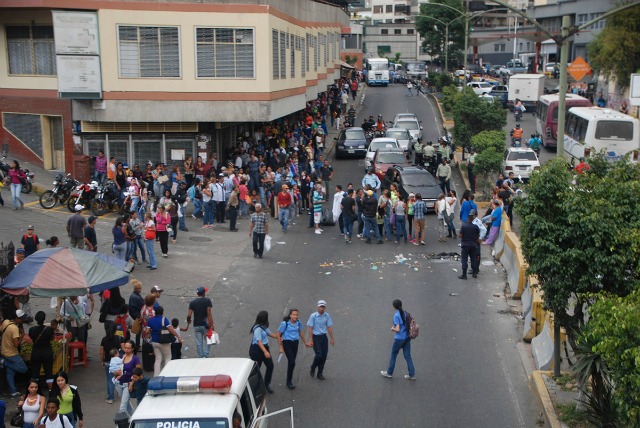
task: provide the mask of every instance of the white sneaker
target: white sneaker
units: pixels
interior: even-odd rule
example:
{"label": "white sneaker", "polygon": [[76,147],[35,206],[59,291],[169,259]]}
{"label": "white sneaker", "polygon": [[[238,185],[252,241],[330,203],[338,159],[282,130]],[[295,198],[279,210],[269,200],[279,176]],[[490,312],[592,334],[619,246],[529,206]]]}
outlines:
{"label": "white sneaker", "polygon": [[413,377],[407,374],[408,375],[404,375],[404,377],[405,379],[415,381],[416,379],[416,378],[414,375]]}
{"label": "white sneaker", "polygon": [[325,231],[324,230],[320,228],[321,229],[317,229],[321,232]]}
{"label": "white sneaker", "polygon": [[315,235],[316,234],[320,235],[322,232],[320,229],[316,229],[315,231]]}
{"label": "white sneaker", "polygon": [[390,374],[386,371],[382,371],[380,372],[382,376],[388,378],[392,378],[392,375]]}

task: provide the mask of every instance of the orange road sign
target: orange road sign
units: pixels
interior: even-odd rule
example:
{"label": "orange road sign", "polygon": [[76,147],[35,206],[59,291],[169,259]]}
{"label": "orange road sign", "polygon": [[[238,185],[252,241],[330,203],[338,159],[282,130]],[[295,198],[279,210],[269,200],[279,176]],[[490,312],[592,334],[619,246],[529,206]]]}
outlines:
{"label": "orange road sign", "polygon": [[576,81],[579,81],[592,70],[589,65],[582,57],[577,57],[571,64],[567,69],[567,70]]}

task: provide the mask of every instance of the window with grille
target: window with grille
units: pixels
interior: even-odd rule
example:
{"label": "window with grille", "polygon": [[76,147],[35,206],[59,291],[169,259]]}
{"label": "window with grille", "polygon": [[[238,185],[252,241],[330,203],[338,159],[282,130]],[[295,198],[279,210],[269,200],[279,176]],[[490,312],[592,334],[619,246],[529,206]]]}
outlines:
{"label": "window with grille", "polygon": [[393,13],[393,5],[386,5],[386,9],[385,7],[386,13]]}
{"label": "window with grille", "polygon": [[306,71],[310,71],[310,52],[312,44],[312,37],[310,33],[306,33],[306,52],[305,63]]}
{"label": "window with grille", "polygon": [[178,27],[118,26],[119,46],[119,58],[120,78],[169,78],[180,77],[180,52]]}
{"label": "window with grille", "polygon": [[306,77],[306,71],[308,68],[308,53],[306,44],[308,39],[304,38],[300,38],[301,56],[301,62],[302,60],[301,69],[301,77]]}
{"label": "window with grille", "polygon": [[388,33],[388,29],[381,29],[381,34],[383,35],[387,35]]}
{"label": "window with grille", "polygon": [[42,157],[43,153],[42,139],[42,116],[35,114],[25,114],[4,112],[2,116],[3,127],[21,142],[27,146],[38,156]]}
{"label": "window with grille", "polygon": [[414,32],[414,29],[407,29],[407,34],[414,34],[415,30]]}
{"label": "window with grille", "polygon": [[254,52],[254,34],[253,29],[239,28],[201,28],[196,28],[197,68],[197,77],[202,78],[255,78]]}
{"label": "window with grille", "polygon": [[53,26],[6,26],[7,47],[9,64],[9,74],[14,75],[47,75],[51,76],[56,75],[56,65]]}
{"label": "window with grille", "polygon": [[277,30],[272,30],[272,58],[273,76],[272,74],[273,79],[280,79],[279,62],[279,34]]}
{"label": "window with grille", "polygon": [[399,35],[397,34],[401,34],[401,29],[394,29],[394,34]]}
{"label": "window with grille", "polygon": [[340,49],[341,35],[340,33],[336,33],[336,52],[335,59],[339,59],[340,57]]}
{"label": "window with grille", "polygon": [[287,34],[284,32],[280,32],[280,78],[282,79],[286,79],[286,42]]}
{"label": "window with grille", "polygon": [[290,38],[290,62],[291,60],[290,67],[290,72],[291,78],[295,78],[295,70],[296,66],[295,61],[295,52],[297,48],[298,50],[297,37],[291,33]]}
{"label": "window with grille", "polygon": [[320,57],[319,54],[320,53],[318,36],[313,36],[314,56],[314,71],[317,71]]}
{"label": "window with grille", "polygon": [[374,14],[378,14],[383,13],[383,6],[374,6],[373,8],[373,12]]}

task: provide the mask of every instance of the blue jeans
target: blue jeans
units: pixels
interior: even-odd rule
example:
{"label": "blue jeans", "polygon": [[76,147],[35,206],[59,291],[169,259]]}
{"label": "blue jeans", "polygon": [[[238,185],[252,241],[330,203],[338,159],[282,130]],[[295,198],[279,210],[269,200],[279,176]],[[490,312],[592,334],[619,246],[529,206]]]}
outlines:
{"label": "blue jeans", "polygon": [[12,196],[13,205],[16,209],[17,208],[24,205],[24,201],[20,198],[22,188],[22,184],[14,184],[12,183],[10,187]]}
{"label": "blue jeans", "polygon": [[400,236],[404,236],[405,242],[408,238],[407,239],[406,223],[406,219],[404,215],[399,215],[401,216],[396,215],[395,223],[396,231],[396,240],[400,240]]}
{"label": "blue jeans", "polygon": [[344,213],[343,214],[342,219],[343,223],[343,227],[345,236],[346,237],[350,240],[352,238],[353,230],[353,224],[348,214]]}
{"label": "blue jeans", "polygon": [[109,371],[109,364],[105,363],[104,369],[105,369],[106,380],[107,384],[107,391],[108,395],[107,399],[110,400],[114,400],[114,396],[115,386],[113,382],[112,381],[113,376]]}
{"label": "blue jeans", "polygon": [[10,395],[18,391],[15,384],[15,373],[26,373],[28,369],[25,363],[19,354],[14,356],[4,358],[4,363],[6,371],[6,377],[9,389]]}
{"label": "blue jeans", "polygon": [[155,268],[157,267],[156,257],[154,247],[155,243],[155,239],[151,239],[149,240],[145,240],[146,247],[149,259],[149,261],[150,267]]}
{"label": "blue jeans", "polygon": [[243,214],[244,216],[248,216],[248,205],[246,201],[244,200],[240,200],[239,203],[239,214],[242,218]]}
{"label": "blue jeans", "polygon": [[410,351],[411,351],[411,341],[407,339],[395,339],[392,348],[390,358],[389,366],[387,370],[388,374],[392,375],[394,371],[397,356],[401,348],[403,350],[403,354],[408,366],[408,371],[409,376],[414,377],[415,375],[415,370]]}
{"label": "blue jeans", "polygon": [[208,330],[205,326],[194,326],[194,335],[196,343],[197,353],[200,358],[208,358],[210,349],[210,345],[207,344],[206,338],[206,334]]}
{"label": "blue jeans", "polygon": [[94,180],[101,184],[103,183],[106,172],[101,172],[95,171],[94,174]]}
{"label": "blue jeans", "polygon": [[264,187],[260,187],[259,189],[261,205],[262,205],[263,209],[266,209],[267,207],[266,192]]}
{"label": "blue jeans", "polygon": [[384,217],[384,227],[383,229],[385,233],[387,240],[391,240],[391,236],[392,236],[391,232],[390,217],[386,215]]}
{"label": "blue jeans", "polygon": [[113,244],[113,247],[114,257],[123,260],[128,260],[126,259],[127,247],[127,243],[125,242],[121,244]]}
{"label": "blue jeans", "polygon": [[192,215],[197,217],[200,212],[202,212],[202,206],[203,204],[201,200],[199,199],[194,199],[193,202],[194,206],[194,210],[192,214]]}
{"label": "blue jeans", "polygon": [[379,230],[376,219],[375,217],[368,217],[364,216],[364,230],[363,234],[366,240],[371,240],[371,231],[375,231],[375,236],[377,241],[381,241],[381,236]]}
{"label": "blue jeans", "polygon": [[134,411],[133,407],[130,402],[130,393],[128,388],[128,384],[120,384],[119,382],[114,385],[116,390],[117,390],[118,394],[121,398],[121,400],[119,408],[119,412],[128,412],[129,415],[132,415]]}
{"label": "blue jeans", "polygon": [[131,206],[130,211],[131,213],[136,212],[137,212],[139,204],[140,204],[140,198],[138,197],[134,197],[132,198],[131,199]]}
{"label": "blue jeans", "polygon": [[146,253],[144,248],[145,246],[142,235],[137,235],[135,240],[131,241],[128,241],[128,247],[127,260],[131,260],[132,258],[138,261],[137,252],[137,248],[139,248],[141,253],[142,262],[146,262]]}
{"label": "blue jeans", "polygon": [[280,224],[281,224],[284,231],[286,231],[288,227],[288,221],[290,213],[290,211],[289,207],[285,208],[280,208],[279,211],[279,218]]}
{"label": "blue jeans", "polygon": [[212,225],[214,222],[214,203],[212,200],[207,202],[203,202],[204,211],[203,220],[203,225]]}
{"label": "blue jeans", "polygon": [[180,218],[179,216],[178,224],[179,222],[179,228],[180,230],[184,230],[186,229],[185,218],[184,207],[181,207],[182,213],[183,214]]}

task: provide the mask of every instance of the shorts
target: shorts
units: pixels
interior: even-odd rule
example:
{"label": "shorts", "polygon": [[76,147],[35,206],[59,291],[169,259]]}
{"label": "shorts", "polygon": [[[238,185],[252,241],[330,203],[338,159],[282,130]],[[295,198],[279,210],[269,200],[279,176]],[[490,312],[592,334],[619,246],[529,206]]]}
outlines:
{"label": "shorts", "polygon": [[314,212],[314,223],[316,224],[320,224],[322,216],[322,213],[320,212]]}

